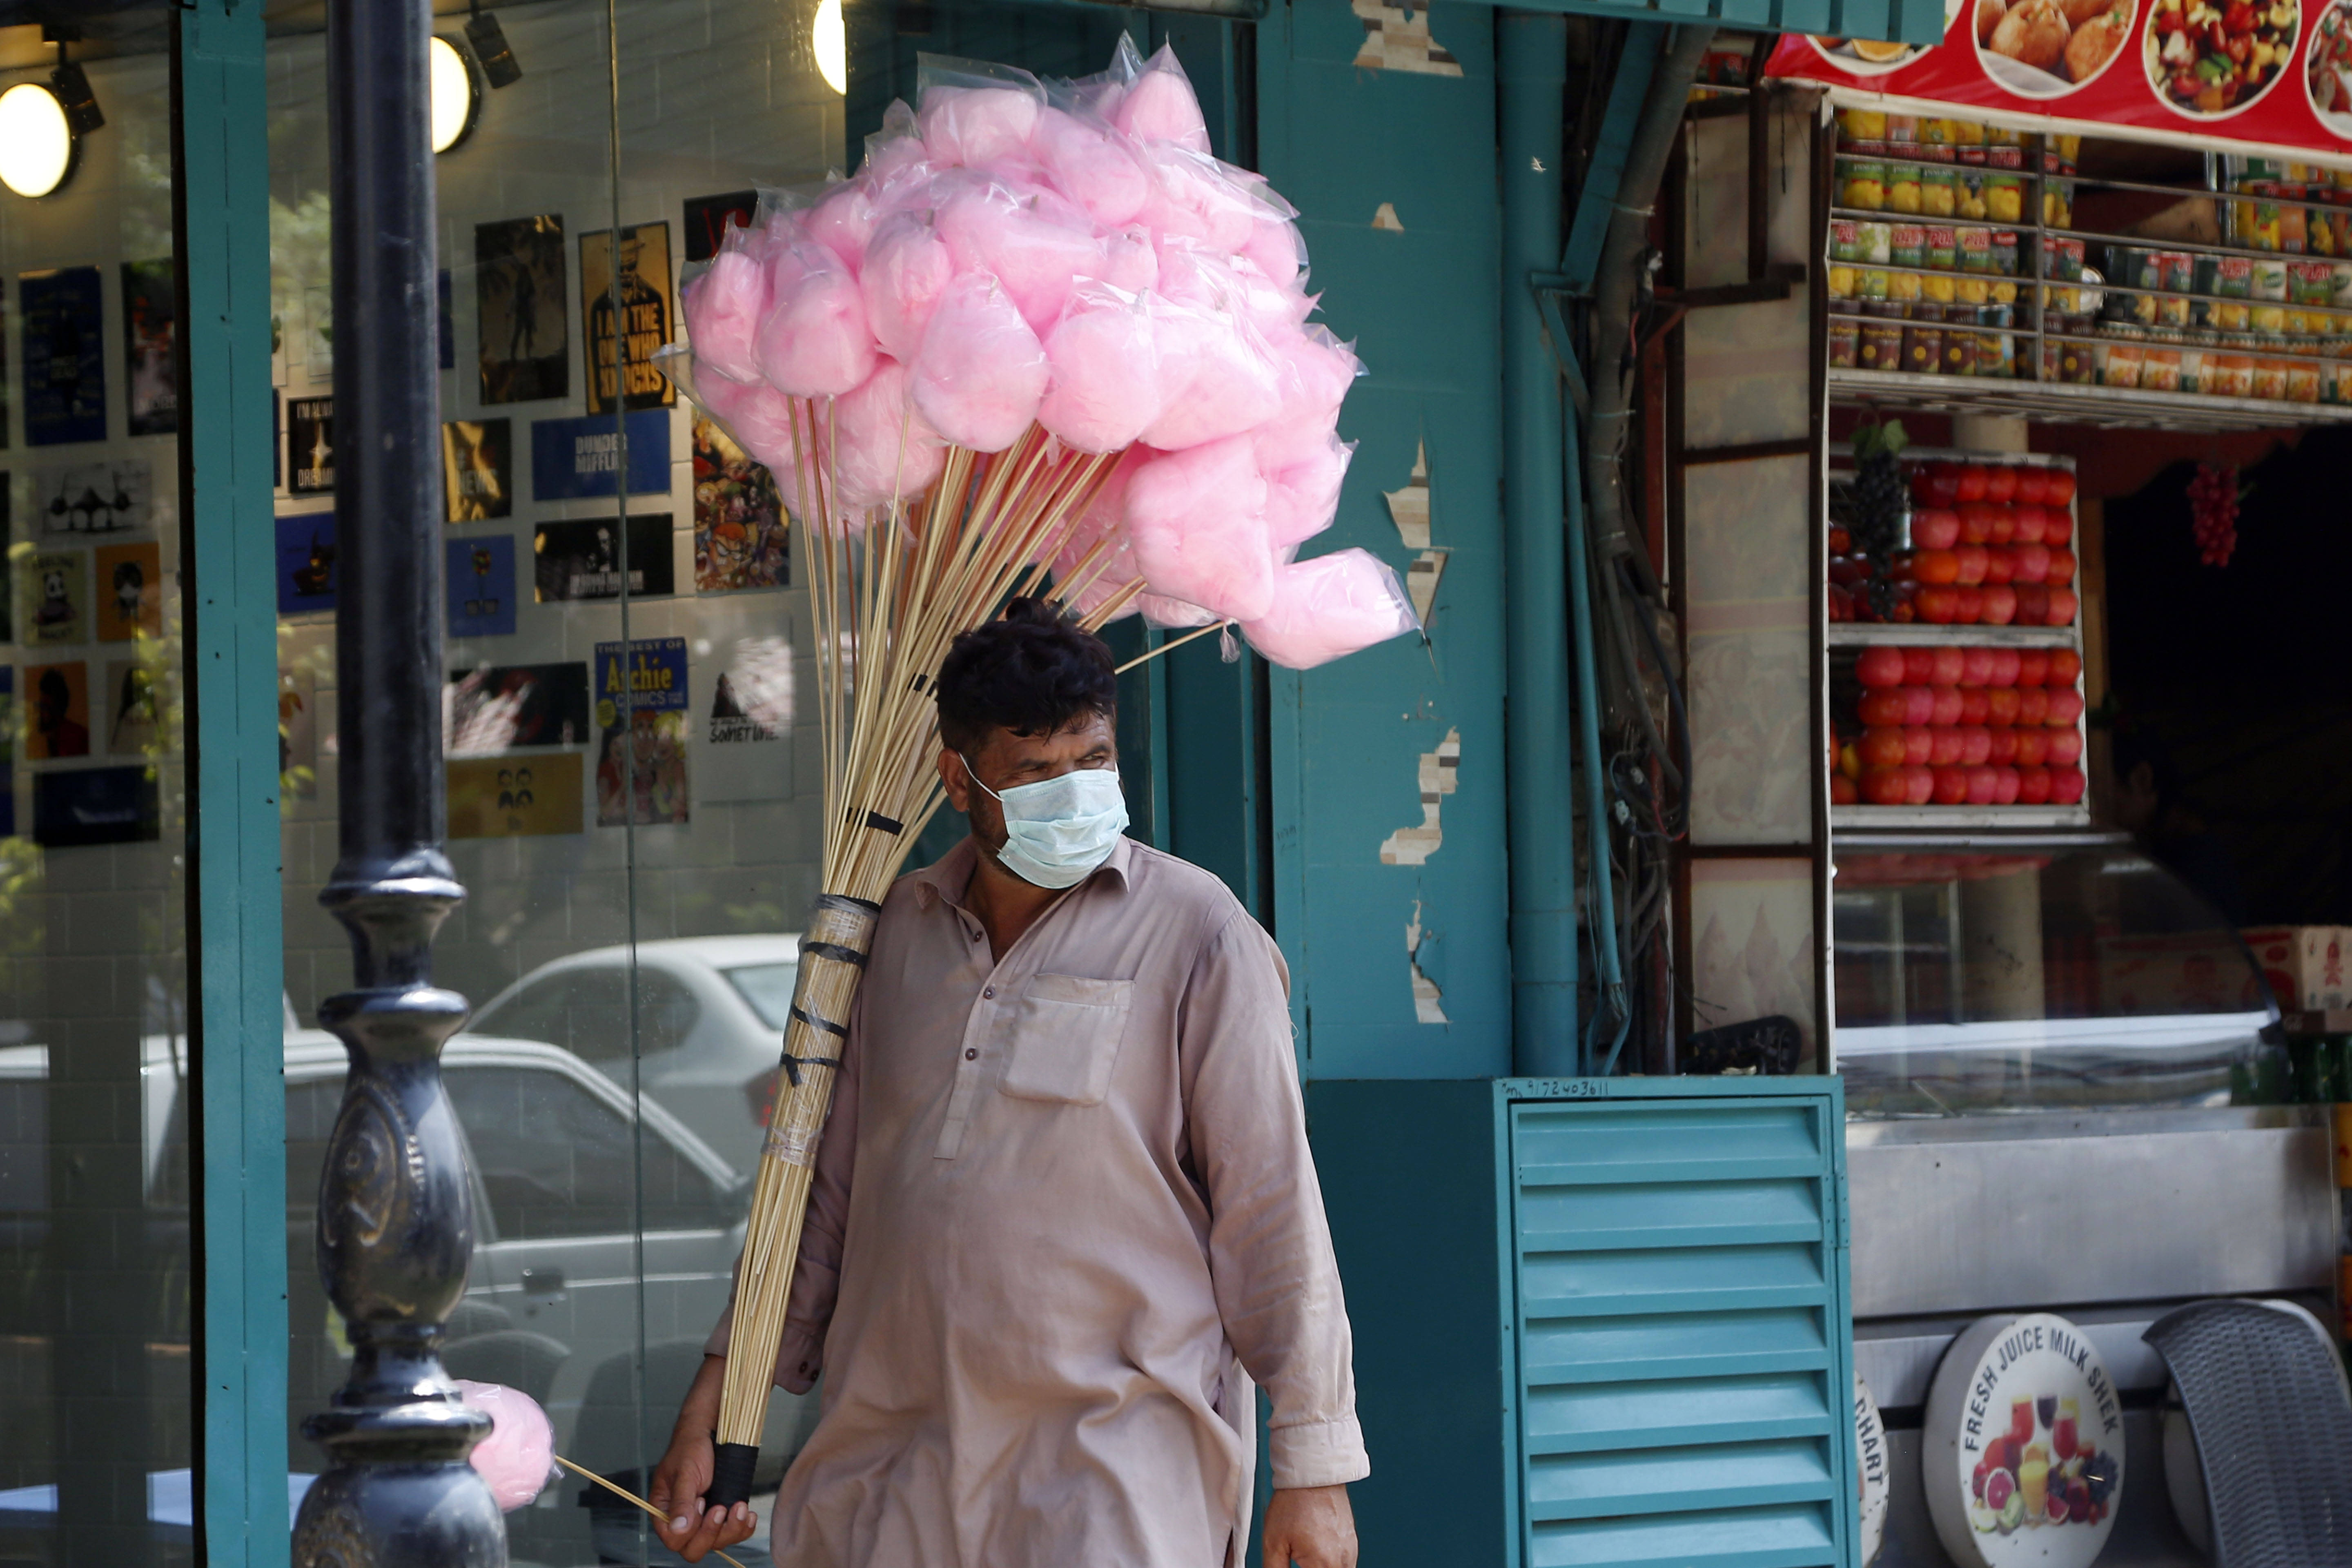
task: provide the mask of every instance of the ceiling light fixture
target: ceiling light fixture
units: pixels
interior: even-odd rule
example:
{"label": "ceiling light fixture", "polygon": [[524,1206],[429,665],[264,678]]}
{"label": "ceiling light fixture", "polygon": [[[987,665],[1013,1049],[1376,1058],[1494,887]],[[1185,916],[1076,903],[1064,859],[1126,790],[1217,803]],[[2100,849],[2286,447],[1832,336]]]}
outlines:
{"label": "ceiling light fixture", "polygon": [[495,16],[481,12],[476,0],[476,8],[466,23],[466,35],[488,84],[492,89],[502,89],[520,79],[523,73]]}
{"label": "ceiling light fixture", "polygon": [[847,82],[845,26],[841,0],[820,0],[812,23],[811,44],[818,71],[828,86],[837,94],[845,95]]}
{"label": "ceiling light fixture", "polygon": [[0,92],[0,182],[18,195],[36,198],[48,195],[63,185],[75,168],[79,149],[72,123],[61,99],[49,87],[35,82],[19,82]]}
{"label": "ceiling light fixture", "polygon": [[475,127],[480,97],[474,67],[463,50],[450,39],[436,35],[428,42],[430,97],[429,118],[432,151],[438,155],[461,143]]}

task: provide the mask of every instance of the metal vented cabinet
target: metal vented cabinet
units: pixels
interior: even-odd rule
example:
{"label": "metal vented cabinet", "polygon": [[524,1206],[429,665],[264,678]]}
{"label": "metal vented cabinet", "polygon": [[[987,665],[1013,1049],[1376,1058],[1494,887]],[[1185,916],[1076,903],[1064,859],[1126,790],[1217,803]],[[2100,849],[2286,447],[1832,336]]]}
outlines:
{"label": "metal vented cabinet", "polygon": [[1854,1561],[1855,1495],[1842,1092],[1835,1078],[1310,1083],[1307,1106],[1357,1340],[1359,1397],[1374,1476],[1355,1489],[1365,1568],[1492,1563],[1517,1568],[1848,1568]]}

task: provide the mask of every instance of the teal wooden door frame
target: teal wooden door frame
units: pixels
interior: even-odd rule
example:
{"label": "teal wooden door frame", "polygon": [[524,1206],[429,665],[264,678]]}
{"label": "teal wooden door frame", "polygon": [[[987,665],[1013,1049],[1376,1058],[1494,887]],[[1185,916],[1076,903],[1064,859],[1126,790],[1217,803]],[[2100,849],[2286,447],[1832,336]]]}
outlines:
{"label": "teal wooden door frame", "polygon": [[203,1550],[213,1568],[278,1568],[289,1561],[286,1429],[288,1335],[285,1241],[282,935],[273,514],[269,244],[264,23],[260,0],[184,0],[174,17],[175,239],[181,263],[183,658],[189,808],[189,986],[197,1110],[190,1153],[196,1200],[194,1371],[201,1407],[195,1464]]}

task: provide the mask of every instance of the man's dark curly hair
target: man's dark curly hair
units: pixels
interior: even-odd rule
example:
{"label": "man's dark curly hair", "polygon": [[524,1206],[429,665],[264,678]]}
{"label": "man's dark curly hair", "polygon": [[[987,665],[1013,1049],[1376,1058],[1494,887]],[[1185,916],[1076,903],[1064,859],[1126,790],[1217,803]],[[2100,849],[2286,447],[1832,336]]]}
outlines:
{"label": "man's dark curly hair", "polygon": [[968,756],[980,749],[994,728],[1030,737],[1055,735],[1087,715],[1115,716],[1117,702],[1115,663],[1108,647],[1042,599],[1014,598],[1002,617],[957,637],[942,665],[935,691],[941,735],[948,747]]}

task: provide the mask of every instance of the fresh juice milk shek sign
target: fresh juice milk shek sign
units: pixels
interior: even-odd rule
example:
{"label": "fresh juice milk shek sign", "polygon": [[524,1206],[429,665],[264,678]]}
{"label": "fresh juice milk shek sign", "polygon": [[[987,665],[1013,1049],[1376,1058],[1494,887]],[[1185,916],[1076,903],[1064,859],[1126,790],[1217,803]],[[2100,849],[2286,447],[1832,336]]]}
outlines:
{"label": "fresh juice milk shek sign", "polygon": [[1922,1455],[1923,1482],[1939,1540],[1956,1563],[1981,1568],[2088,1568],[2106,1542],[2123,1483],[2123,1415],[2112,1383],[2097,1352],[2077,1326],[2058,1316],[1996,1314],[1980,1319],[1957,1338],[1938,1366],[1926,1412]]}

